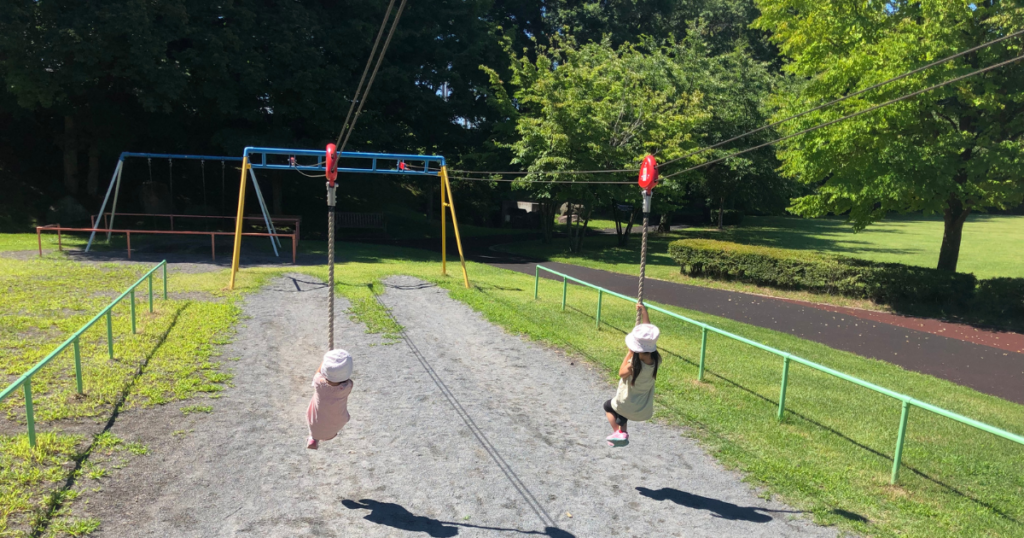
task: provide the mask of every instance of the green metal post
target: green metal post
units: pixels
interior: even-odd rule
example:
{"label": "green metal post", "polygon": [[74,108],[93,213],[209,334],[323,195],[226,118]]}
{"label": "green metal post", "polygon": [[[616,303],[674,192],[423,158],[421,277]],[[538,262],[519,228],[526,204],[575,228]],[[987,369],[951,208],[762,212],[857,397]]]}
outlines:
{"label": "green metal post", "polygon": [[32,399],[31,378],[27,378],[24,383],[23,386],[25,397],[26,414],[29,440],[31,446],[36,448],[36,437],[34,419],[34,412]]}
{"label": "green metal post", "polygon": [[566,304],[567,286],[567,281],[563,276],[563,288],[562,299],[561,308],[563,312],[565,309]]}
{"label": "green metal post", "polygon": [[76,375],[76,379],[78,394],[83,394],[83,383],[79,340],[77,337],[73,342]]}
{"label": "green metal post", "polygon": [[148,285],[149,305],[149,309],[150,313],[153,313],[153,276],[151,271],[148,276]]}
{"label": "green metal post", "polygon": [[596,317],[596,326],[598,329],[600,328],[603,291],[599,289],[598,292],[597,310]]}
{"label": "green metal post", "polygon": [[135,292],[133,288],[130,294],[130,298],[131,304],[130,306],[131,314],[132,330],[133,334],[137,334],[136,325],[136,315]]}
{"label": "green metal post", "polygon": [[166,262],[164,262],[163,265],[163,282],[164,300],[168,300],[167,287],[167,269]]}
{"label": "green metal post", "polygon": [[898,480],[904,443],[909,410],[910,405],[909,402],[904,401],[902,405],[902,410],[894,459],[891,480],[891,484],[895,485]]}
{"label": "green metal post", "polygon": [[707,339],[707,329],[702,327],[701,330],[701,345],[699,366],[698,377],[698,381],[703,381],[705,366],[706,347]]}
{"label": "green metal post", "polygon": [[777,416],[777,420],[782,421],[784,414],[785,400],[788,381],[788,374],[790,362],[789,357],[783,355],[783,369],[778,411]]}
{"label": "green metal post", "polygon": [[534,299],[536,300],[538,299],[539,277],[539,266],[535,266],[535,278]]}
{"label": "green metal post", "polygon": [[112,328],[112,318],[111,311],[112,310],[108,309],[106,318],[107,324],[107,332],[108,346],[109,356],[112,361],[114,357],[113,345]]}

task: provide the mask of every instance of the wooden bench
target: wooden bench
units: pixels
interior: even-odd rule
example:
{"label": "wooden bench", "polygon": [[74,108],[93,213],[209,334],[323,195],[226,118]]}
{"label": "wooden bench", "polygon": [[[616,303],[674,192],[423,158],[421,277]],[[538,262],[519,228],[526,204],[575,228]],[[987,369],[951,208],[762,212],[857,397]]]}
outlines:
{"label": "wooden bench", "polygon": [[387,220],[384,213],[359,213],[337,212],[335,222],[337,228],[360,229],[379,229],[383,230],[384,237],[387,238]]}

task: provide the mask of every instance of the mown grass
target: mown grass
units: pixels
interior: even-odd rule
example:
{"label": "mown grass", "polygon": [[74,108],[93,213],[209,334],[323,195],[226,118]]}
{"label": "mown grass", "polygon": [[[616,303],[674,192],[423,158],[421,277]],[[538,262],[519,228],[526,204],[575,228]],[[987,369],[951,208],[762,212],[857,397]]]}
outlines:
{"label": "mown grass", "polygon": [[[144,408],[205,394],[213,396],[230,383],[231,376],[213,359],[216,344],[225,343],[240,312],[233,294],[219,301],[213,300],[224,284],[200,275],[171,275],[171,292],[210,292],[210,300],[162,300],[159,271],[155,280],[155,313],[148,312],[147,286],[143,284],[137,291],[137,334],[132,334],[128,297],[113,310],[114,359],[108,357],[105,322],[101,320],[81,336],[81,348],[84,394],[77,394],[72,348],[59,355],[31,378],[39,447],[33,450],[28,446],[23,393],[18,391],[0,403],[0,493],[0,536],[40,533],[40,529],[66,536],[87,533],[93,524],[65,516],[64,505],[74,497],[74,490],[67,487],[95,445],[88,433],[101,430],[114,409]],[[88,264],[73,263],[54,253],[43,258],[22,260],[0,257],[0,360],[0,387],[5,388],[83,325],[149,268],[112,263]],[[258,275],[247,275],[240,282],[244,290],[257,288],[263,282]],[[0,248],[21,249],[21,240],[0,235]],[[146,455],[147,448],[127,442],[122,449],[135,456]],[[105,470],[90,469],[90,475],[105,475]]]}
{"label": "mown grass", "polygon": [[[780,424],[775,421],[781,366],[778,358],[745,345],[713,335],[709,337],[706,381],[696,383],[699,331],[679,321],[655,314],[653,321],[663,328],[661,347],[667,358],[658,380],[658,418],[687,428],[725,465],[747,473],[748,479],[822,523],[869,536],[951,537],[968,535],[1007,537],[1024,535],[1024,447],[917,409],[911,412],[901,480],[898,486],[888,485],[900,409],[898,402],[798,365],[791,367],[786,419]],[[571,285],[566,313],[559,310],[561,282],[541,281],[539,302],[532,299],[533,277],[470,263],[471,290],[464,289],[457,265],[449,266],[449,277],[440,276],[436,256],[427,252],[342,243],[336,290],[353,302],[352,314],[375,330],[394,338],[397,328],[372,296],[382,291],[380,280],[395,273],[417,276],[448,289],[452,297],[466,303],[509,331],[574,351],[603,367],[611,382],[621,357],[623,331],[632,326],[633,304],[606,298],[601,329],[595,328],[596,292]],[[940,380],[788,335],[676,308],[677,312],[1005,429],[1022,433],[1024,407]],[[231,299],[238,295],[223,291],[228,272],[172,275],[173,289],[205,291]],[[244,268],[237,281],[241,292],[256,289],[271,278],[294,268]],[[21,496],[2,503],[23,512],[37,505],[32,488],[20,487]],[[326,280],[326,267],[307,267],[300,271]],[[174,385],[160,392],[165,398],[175,397]],[[24,443],[24,434],[5,438],[14,443]],[[184,375],[205,375],[197,365]],[[138,394],[137,406],[151,401]],[[56,450],[55,460],[69,457]]]}
{"label": "mown grass", "polygon": [[[663,328],[662,349],[668,358],[658,384],[658,416],[665,421],[687,427],[722,463],[747,473],[749,480],[813,517],[815,521],[869,536],[951,537],[968,535],[1010,537],[1024,534],[1024,447],[918,409],[911,412],[900,484],[888,485],[900,413],[899,402],[799,365],[791,367],[786,419],[780,424],[775,421],[782,360],[744,344],[710,335],[705,383],[696,382],[699,330],[657,313],[652,320]],[[465,290],[456,271],[441,278],[436,261],[412,252],[348,245],[344,247],[362,261],[348,262],[336,272],[338,292],[356,302],[372,297],[370,285],[391,274],[410,274],[438,284],[509,331],[573,350],[605,368],[610,381],[621,359],[623,331],[633,326],[633,304],[608,298],[604,303],[601,330],[595,328],[596,292],[571,285],[566,313],[559,310],[561,282],[541,281],[539,302],[532,299],[533,278],[477,264],[468,265],[474,289]],[[1024,420],[1024,407],[950,383],[787,335],[695,312],[674,308],[677,312],[1019,434]],[[310,273],[325,279],[323,268],[311,268]]]}

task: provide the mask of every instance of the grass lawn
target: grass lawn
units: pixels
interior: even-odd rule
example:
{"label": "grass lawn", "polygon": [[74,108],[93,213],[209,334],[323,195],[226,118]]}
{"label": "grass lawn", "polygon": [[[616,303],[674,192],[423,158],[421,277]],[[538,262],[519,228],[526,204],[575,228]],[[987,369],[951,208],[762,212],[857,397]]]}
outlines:
{"label": "grass lawn", "polygon": [[[781,425],[775,421],[781,366],[780,359],[745,345],[710,335],[705,383],[696,383],[699,331],[682,323],[656,314],[653,321],[662,327],[661,348],[667,358],[658,380],[657,411],[659,419],[685,427],[725,465],[745,472],[749,480],[821,522],[869,536],[953,537],[966,535],[1008,537],[1024,535],[1024,476],[1024,447],[917,409],[911,411],[900,485],[888,485],[900,411],[898,402],[795,364],[791,369],[786,418]],[[603,368],[610,382],[621,359],[623,331],[633,325],[633,306],[625,301],[605,300],[600,330],[593,325],[597,293],[575,286],[569,288],[567,312],[559,309],[561,282],[541,281],[539,302],[532,299],[533,277],[469,262],[472,289],[463,289],[458,265],[449,266],[449,277],[440,277],[437,257],[429,252],[355,244],[341,245],[346,261],[336,269],[337,291],[352,301],[351,315],[368,324],[369,330],[395,336],[396,328],[371,293],[384,291],[378,281],[390,274],[409,274],[435,283],[508,330],[576,352]],[[691,317],[1008,430],[1023,433],[1024,407],[940,380],[787,335],[691,311],[673,309]],[[0,514],[14,506],[18,514],[30,513],[40,502],[39,490],[61,476],[55,468],[79,452],[60,434],[39,451],[28,450],[22,432],[0,436],[0,453],[19,463],[22,477],[35,468],[52,472],[27,486],[0,471],[2,492],[15,483],[22,497],[0,497]],[[216,291],[226,283],[227,270],[198,275],[172,275],[172,290]],[[280,268],[244,268],[238,277],[242,292],[255,289],[272,276],[296,270],[285,265]],[[38,261],[37,272],[65,263],[52,257]],[[66,374],[51,381],[53,390],[74,386]],[[326,279],[326,266],[302,268],[303,272]],[[212,338],[185,340],[182,354]],[[133,393],[137,405],[147,405],[149,395]],[[183,367],[181,375],[190,380],[196,370]],[[172,389],[158,392],[168,399],[176,397]],[[208,359],[197,352],[195,361],[202,366]],[[51,341],[36,341],[32,346],[47,347]],[[86,526],[93,522],[69,522]]]}

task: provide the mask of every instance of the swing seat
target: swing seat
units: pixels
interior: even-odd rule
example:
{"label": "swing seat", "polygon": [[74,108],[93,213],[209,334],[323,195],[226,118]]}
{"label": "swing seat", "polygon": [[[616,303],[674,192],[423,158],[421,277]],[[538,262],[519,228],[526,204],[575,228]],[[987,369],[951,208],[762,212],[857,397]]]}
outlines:
{"label": "swing seat", "polygon": [[350,229],[381,229],[385,238],[387,238],[387,221],[385,213],[362,213],[336,212],[336,228],[341,229],[345,228]]}

